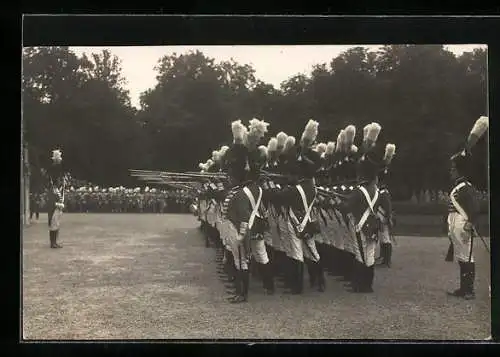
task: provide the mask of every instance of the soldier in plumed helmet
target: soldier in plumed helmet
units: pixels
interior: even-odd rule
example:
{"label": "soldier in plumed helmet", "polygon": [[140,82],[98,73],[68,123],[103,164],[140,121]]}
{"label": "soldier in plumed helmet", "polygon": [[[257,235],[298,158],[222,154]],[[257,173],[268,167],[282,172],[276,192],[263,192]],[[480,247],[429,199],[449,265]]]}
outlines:
{"label": "soldier in plumed helmet", "polygon": [[[357,181],[357,168],[356,164],[359,157],[358,148],[354,144],[354,140],[356,133],[356,127],[352,125],[348,125],[345,129],[341,130],[337,138],[336,151],[336,155],[337,161],[335,167],[336,177],[338,184],[336,191],[345,197],[350,194],[353,188],[353,182]],[[346,215],[341,213],[340,218],[339,232],[342,239],[340,242],[336,241],[336,246],[341,247],[341,250],[336,252],[338,263],[338,267],[344,281],[350,282],[354,273],[356,240],[352,232],[353,229],[352,224]],[[377,131],[378,127],[372,127],[371,136],[378,135]],[[365,129],[363,140],[366,140],[368,133]]]}
{"label": "soldier in plumed helmet", "polygon": [[288,154],[295,146],[295,137],[289,136],[285,132],[281,132],[276,135],[277,141],[277,145],[276,150],[268,150],[269,156],[269,171],[279,174],[286,174],[279,182],[269,182],[270,188],[267,193],[269,197],[272,222],[270,228],[272,235],[273,246],[275,247],[274,254],[274,273],[284,278],[285,288],[291,289],[290,271],[293,271],[293,259],[294,253],[290,242],[288,222],[287,204],[283,201],[281,196],[283,188],[288,184],[287,172],[287,161]]}
{"label": "soldier in plumed helmet", "polygon": [[64,199],[65,181],[62,163],[62,154],[61,150],[57,149],[52,151],[51,163],[47,170],[48,178],[48,192],[47,196],[48,200],[48,221],[50,244],[50,248],[63,248],[57,242],[59,236],[60,226],[60,222],[62,217],[64,206]]}
{"label": "soldier in plumed helmet", "polygon": [[488,129],[488,117],[480,117],[476,122],[468,137],[465,148],[451,157],[450,175],[453,182],[453,186],[449,195],[448,224],[449,236],[453,245],[455,258],[458,261],[460,273],[460,284],[459,288],[447,294],[467,299],[474,299],[475,263],[473,253],[473,245],[474,237],[480,210],[477,190],[470,181],[472,157],[470,150],[479,139]]}
{"label": "soldier in plumed helmet", "polygon": [[319,123],[311,119],[306,126],[299,143],[289,150],[286,155],[285,167],[292,180],[291,184],[280,192],[282,206],[286,207],[287,217],[288,236],[290,248],[290,255],[289,282],[291,294],[299,294],[303,292],[303,263],[307,265],[310,279],[320,292],[325,290],[325,280],[323,266],[315,244],[314,236],[320,232],[319,223],[312,215],[312,209],[317,199],[315,176],[321,165],[320,155],[311,149],[317,136]]}
{"label": "soldier in plumed helmet", "polygon": [[[236,295],[230,298],[230,302],[239,303],[248,301],[249,275],[249,254],[253,254],[255,261],[264,267],[264,276],[270,273],[269,261],[263,239],[265,227],[263,214],[260,209],[263,192],[257,181],[261,166],[257,146],[259,141],[267,131],[267,123],[255,119],[250,122],[250,131],[239,120],[232,123],[233,143],[224,158],[225,164],[232,188],[225,199],[222,213],[230,223],[226,226],[227,236],[234,260],[236,271]],[[268,282],[267,278],[263,279]]]}
{"label": "soldier in plumed helmet", "polygon": [[378,179],[380,194],[381,204],[377,213],[381,221],[380,240],[380,257],[377,263],[382,266],[391,267],[392,251],[392,231],[394,223],[391,198],[390,192],[387,183],[387,177],[389,170],[389,166],[395,153],[395,144],[387,144],[383,161],[385,168],[380,171]]}
{"label": "soldier in plumed helmet", "polygon": [[363,144],[362,153],[358,161],[357,168],[358,181],[361,183],[353,190],[348,199],[343,205],[343,208],[347,214],[352,224],[353,229],[352,236],[354,240],[353,245],[354,260],[351,267],[351,282],[352,292],[361,293],[369,293],[373,292],[373,288],[375,257],[375,253],[380,227],[380,220],[376,213],[381,204],[380,193],[378,186],[378,177],[379,173],[384,167],[383,159],[375,147],[376,141],[381,128],[377,123],[372,123],[368,129]]}

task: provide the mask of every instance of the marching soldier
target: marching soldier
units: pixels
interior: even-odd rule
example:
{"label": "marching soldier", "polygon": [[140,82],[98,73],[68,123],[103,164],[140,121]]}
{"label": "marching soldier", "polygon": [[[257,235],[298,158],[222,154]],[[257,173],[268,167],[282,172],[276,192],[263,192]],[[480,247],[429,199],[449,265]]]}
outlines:
{"label": "marching soldier", "polygon": [[[356,164],[358,156],[357,147],[353,144],[356,132],[356,128],[351,125],[340,131],[337,138],[336,153],[338,160],[335,167],[336,177],[339,182],[339,186],[333,188],[340,194],[345,197],[349,195],[352,190],[352,182],[357,180],[357,173]],[[352,282],[356,261],[356,239],[353,230],[352,222],[345,213],[341,211],[339,215],[340,221],[339,232],[342,239],[337,245],[342,249],[338,257],[342,280],[347,282],[346,286]]]}
{"label": "marching soldier", "polygon": [[452,292],[448,292],[449,295],[464,298],[468,300],[475,298],[474,288],[475,272],[475,263],[473,253],[473,244],[475,231],[480,210],[477,195],[477,191],[470,181],[472,156],[469,151],[472,147],[486,131],[488,127],[488,117],[481,117],[476,122],[468,137],[465,149],[451,157],[451,164],[450,175],[453,182],[453,187],[449,195],[449,207],[448,222],[449,236],[452,242],[454,251],[455,259],[458,261],[460,273],[460,284],[459,288]]}
{"label": "marching soldier", "polygon": [[60,150],[53,150],[51,159],[52,163],[47,171],[49,180],[48,195],[48,220],[50,244],[50,248],[62,248],[62,246],[57,243],[60,229],[60,223],[64,207],[64,191],[65,189],[64,174],[62,166],[62,154]]}
{"label": "marching soldier", "polygon": [[265,266],[264,279],[268,283],[268,277],[271,272],[268,258],[263,239],[264,226],[262,214],[259,210],[263,192],[257,183],[261,165],[258,159],[259,155],[255,153],[256,145],[263,136],[267,130],[267,123],[256,121],[250,121],[250,131],[239,121],[232,122],[233,144],[225,156],[226,167],[232,188],[223,208],[223,213],[230,223],[227,227],[228,239],[234,259],[236,271],[236,295],[230,298],[230,303],[239,303],[248,301],[249,274],[248,255],[252,250],[256,262]]}
{"label": "marching soldier", "polygon": [[33,219],[33,215],[35,215],[36,220],[38,221],[40,212],[40,196],[39,192],[35,191],[36,192],[30,193],[30,221],[34,220]]}
{"label": "marching soldier", "polygon": [[321,165],[319,154],[311,149],[318,133],[318,123],[311,119],[307,124],[299,144],[287,152],[287,158],[285,165],[287,172],[292,178],[292,184],[280,193],[282,205],[287,208],[287,225],[291,263],[289,274],[289,282],[292,294],[301,294],[303,290],[303,263],[307,265],[310,278],[319,291],[325,291],[325,281],[322,263],[315,244],[314,236],[320,232],[319,223],[312,216],[312,209],[317,199],[317,192],[315,184],[315,176]]}
{"label": "marching soldier", "polygon": [[476,226],[479,213],[479,204],[476,195],[475,189],[467,178],[468,176],[468,162],[471,158],[466,154],[458,153],[451,158],[451,166],[450,175],[452,180],[454,181],[453,188],[450,193],[450,199],[448,220],[449,234],[454,248],[455,258],[458,262],[460,270],[460,287],[454,291],[449,293],[449,295],[470,299],[474,299],[474,290],[475,268],[473,253],[473,249],[474,227]]}
{"label": "marching soldier", "polygon": [[[290,278],[290,272],[293,271],[293,251],[290,242],[288,223],[288,219],[287,206],[280,197],[281,190],[289,183],[287,178],[282,183],[283,187],[278,183],[271,183],[270,196],[270,201],[272,202],[273,222],[273,227],[277,228],[273,233],[273,244],[276,248],[274,258],[274,272],[284,279],[285,288],[291,289],[292,285]],[[283,174],[287,172],[287,156],[290,150],[294,149],[295,143],[295,137],[286,135],[282,132],[277,135],[278,142],[277,150],[274,161],[271,155],[270,168],[271,172]]]}
{"label": "marching soldier", "polygon": [[348,199],[342,206],[352,225],[352,236],[354,240],[352,247],[355,258],[351,266],[351,282],[352,292],[359,293],[369,293],[373,292],[373,288],[375,257],[375,252],[380,226],[380,220],[376,213],[380,204],[379,189],[377,184],[379,171],[383,168],[382,160],[378,160],[374,148],[381,126],[373,122],[366,132],[363,144],[363,154],[358,161],[357,170],[359,185],[353,190]]}
{"label": "marching soldier", "polygon": [[384,170],[380,171],[378,179],[380,191],[381,204],[377,213],[379,216],[381,222],[380,239],[380,258],[377,263],[382,266],[391,267],[392,249],[392,238],[393,216],[391,200],[391,196],[385,181],[388,173],[388,167],[395,153],[395,144],[386,144],[386,151],[384,157],[384,162],[386,166]]}

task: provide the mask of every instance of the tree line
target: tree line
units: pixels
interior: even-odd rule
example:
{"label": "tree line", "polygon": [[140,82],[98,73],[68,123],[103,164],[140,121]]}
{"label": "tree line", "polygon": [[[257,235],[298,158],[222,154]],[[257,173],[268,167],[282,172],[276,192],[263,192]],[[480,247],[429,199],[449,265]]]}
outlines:
{"label": "tree line", "polygon": [[[104,50],[100,53],[78,56],[67,47],[47,47],[25,48],[23,52],[23,120],[24,140],[28,145],[32,179],[37,182],[37,172],[48,163],[50,150],[57,146],[63,150],[65,167],[73,176],[103,185],[131,185],[133,181],[128,174],[129,167],[159,170],[193,170],[223,144],[229,144],[231,139],[230,122],[239,118],[246,122],[255,117],[270,122],[270,136],[282,131],[298,137],[308,119],[313,118],[320,122],[319,142],[335,141],[339,130],[351,123],[358,128],[358,137],[367,123],[378,122],[382,125],[381,142],[394,142],[397,146],[397,155],[392,165],[391,185],[396,196],[407,199],[414,191],[446,189],[448,185],[448,159],[463,143],[475,120],[481,115],[487,115],[487,50],[479,49],[457,56],[440,45],[387,45],[375,52],[362,47],[354,47],[333,58],[330,62],[316,64],[308,75],[294,74],[277,88],[258,79],[252,66],[231,60],[218,62],[198,51],[170,55],[160,58],[156,67],[156,85],[143,93],[140,98],[140,109],[135,109],[131,104],[119,58]],[[487,142],[484,138],[475,150],[478,184],[484,187],[486,182]]]}

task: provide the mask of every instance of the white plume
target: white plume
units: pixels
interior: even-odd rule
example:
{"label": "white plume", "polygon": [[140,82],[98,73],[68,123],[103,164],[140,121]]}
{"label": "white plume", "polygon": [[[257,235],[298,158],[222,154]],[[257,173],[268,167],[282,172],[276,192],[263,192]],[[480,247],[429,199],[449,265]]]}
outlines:
{"label": "white plume", "polygon": [[481,116],[475,123],[471,131],[471,134],[478,136],[476,137],[480,137],[488,130],[489,124],[489,118],[485,116]]}
{"label": "white plume", "polygon": [[327,146],[327,144],[323,143],[319,143],[316,147],[316,150],[318,153],[322,153],[326,152]]}
{"label": "white plume", "polygon": [[217,150],[213,150],[215,151],[212,151],[212,157],[211,157],[214,162],[218,162],[219,152]]}
{"label": "white plume", "polygon": [[319,124],[318,122],[311,119],[307,123],[301,138],[301,144],[305,147],[310,147],[314,142],[315,141],[318,134],[318,130]]}
{"label": "white plume", "polygon": [[269,142],[267,144],[267,150],[268,152],[271,151],[273,152],[278,150],[278,139],[274,138],[269,139]]}
{"label": "white plume", "polygon": [[325,153],[327,155],[332,155],[334,153],[335,149],[335,142],[328,142]]}
{"label": "white plume", "polygon": [[264,137],[267,132],[267,128],[270,124],[264,121],[255,118],[249,121],[249,129],[248,133],[247,142],[248,146],[252,147],[252,148],[258,145],[259,141]]}
{"label": "white plume", "polygon": [[247,132],[247,128],[241,123],[241,120],[236,120],[238,121],[233,121],[231,125],[233,137],[233,143],[238,144],[243,144],[245,141],[245,137]]}
{"label": "white plume", "polygon": [[62,160],[62,151],[59,149],[57,149],[52,151],[52,159],[55,160]]}
{"label": "white plume", "polygon": [[289,150],[295,146],[296,140],[294,136],[288,136],[286,140],[285,145],[284,152],[285,152]]}
{"label": "white plume", "polygon": [[268,155],[268,150],[267,146],[263,145],[262,145],[258,147],[259,153],[260,151],[261,156],[267,159]]}
{"label": "white plume", "polygon": [[221,147],[219,151],[221,155],[222,156],[226,154],[229,149],[229,147],[225,145]]}
{"label": "white plume", "polygon": [[340,131],[337,138],[336,148],[336,152],[341,152],[343,147],[344,137],[344,130],[340,130]]}
{"label": "white plume", "polygon": [[367,139],[373,142],[376,142],[378,137],[381,130],[381,126],[377,123],[373,122],[375,123],[371,123],[370,127],[369,127],[367,135]]}
{"label": "white plume", "polygon": [[371,124],[367,124],[363,129],[363,141],[366,141],[369,128],[370,128]]}
{"label": "white plume", "polygon": [[353,125],[348,125],[345,129],[344,131],[345,135],[345,147],[349,147],[353,144],[356,132],[356,127]]}
{"label": "white plume", "polygon": [[277,145],[279,149],[283,149],[285,145],[286,140],[288,136],[286,133],[282,132],[281,132],[276,135],[277,140]]}
{"label": "white plume", "polygon": [[471,149],[484,134],[488,129],[489,127],[489,118],[485,116],[481,116],[475,123],[467,139],[467,141],[466,146],[468,150]]}
{"label": "white plume", "polygon": [[383,159],[388,166],[391,162],[395,154],[396,147],[395,144],[388,143],[386,145],[384,157]]}

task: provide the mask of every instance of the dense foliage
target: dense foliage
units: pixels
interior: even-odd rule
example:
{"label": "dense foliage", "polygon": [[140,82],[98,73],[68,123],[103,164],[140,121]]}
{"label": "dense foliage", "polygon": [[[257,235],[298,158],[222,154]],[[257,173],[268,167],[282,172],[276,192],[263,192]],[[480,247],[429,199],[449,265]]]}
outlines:
{"label": "dense foliage", "polygon": [[[283,82],[279,89],[259,80],[251,66],[230,61],[217,62],[198,51],[164,57],[158,60],[156,86],[141,94],[141,109],[132,108],[124,83],[120,60],[107,51],[81,58],[66,47],[25,48],[23,59],[23,116],[25,140],[29,145],[32,177],[36,185],[39,169],[45,166],[51,149],[57,146],[62,147],[66,167],[74,176],[103,185],[133,184],[126,169],[132,168],[193,170],[216,149],[231,140],[230,121],[238,119],[248,122],[253,116],[271,122],[270,135],[283,131],[298,136],[309,117],[320,122],[319,141],[335,140],[339,130],[350,124],[356,125],[359,133],[365,124],[376,121],[384,127],[380,139],[397,144],[397,157],[393,163],[391,182],[395,196],[408,199],[413,191],[446,189],[448,185],[448,159],[463,143],[475,120],[481,115],[487,115],[487,52],[480,49],[457,56],[438,45],[390,45],[372,53],[361,47],[353,48],[332,59],[330,63],[317,64],[309,75],[296,75]],[[484,188],[486,182],[487,142],[485,138],[477,147],[477,183]]]}

